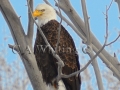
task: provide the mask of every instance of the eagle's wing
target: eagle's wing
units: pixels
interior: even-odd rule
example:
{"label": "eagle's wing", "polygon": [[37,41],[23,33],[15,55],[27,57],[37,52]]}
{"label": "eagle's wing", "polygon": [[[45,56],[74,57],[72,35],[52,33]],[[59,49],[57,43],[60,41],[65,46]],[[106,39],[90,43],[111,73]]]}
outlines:
{"label": "eagle's wing", "polygon": [[[74,42],[72,38],[69,33],[65,30],[65,28],[61,25],[60,39],[60,43],[59,43],[57,51],[58,51],[58,54],[63,61],[65,65],[63,68],[62,72],[67,75],[72,73],[80,69],[79,60],[78,61],[78,56],[75,46]],[[44,33],[48,40],[48,41],[54,49],[55,49],[58,38],[58,30],[59,24],[56,20],[52,20],[42,27],[42,29]],[[63,82],[64,82],[67,89],[68,90],[80,90],[80,88],[81,80],[79,75],[77,75],[75,76],[70,78],[64,79],[63,78]],[[55,59],[54,61],[56,61]]]}

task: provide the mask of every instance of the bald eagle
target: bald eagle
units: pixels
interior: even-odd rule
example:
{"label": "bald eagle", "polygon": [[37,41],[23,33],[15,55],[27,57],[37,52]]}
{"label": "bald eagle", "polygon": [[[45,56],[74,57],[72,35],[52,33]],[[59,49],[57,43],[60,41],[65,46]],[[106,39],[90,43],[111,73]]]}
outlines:
{"label": "bald eagle", "polygon": [[[58,66],[56,62],[57,62],[56,58],[54,58],[48,47],[40,34],[39,30],[37,29],[36,39],[35,41],[34,48],[34,52],[36,59],[39,70],[41,71],[44,82],[52,89],[48,89],[51,90],[80,90],[81,81],[80,76],[81,75],[77,75],[70,78],[63,78],[58,82],[53,82],[53,78],[54,80],[56,78],[58,74],[57,69]],[[33,16],[38,19],[38,24],[46,37],[48,41],[54,50],[56,46],[58,38],[58,30],[59,24],[56,20],[56,13],[54,9],[50,6],[46,4],[39,4],[36,8],[34,12],[33,11]],[[58,45],[57,52],[57,53],[59,56],[63,61],[65,65],[62,69],[62,73],[67,75],[72,73],[80,69],[80,67],[78,59],[78,55],[76,52],[76,48],[74,42],[72,38],[65,28],[61,25],[60,37],[60,41]]]}

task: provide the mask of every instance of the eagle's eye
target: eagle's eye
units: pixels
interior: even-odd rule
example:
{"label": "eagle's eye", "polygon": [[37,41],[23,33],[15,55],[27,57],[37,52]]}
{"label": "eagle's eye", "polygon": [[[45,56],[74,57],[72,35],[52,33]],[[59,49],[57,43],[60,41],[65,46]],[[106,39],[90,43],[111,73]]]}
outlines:
{"label": "eagle's eye", "polygon": [[44,9],[40,10],[40,11],[44,12],[46,10]]}

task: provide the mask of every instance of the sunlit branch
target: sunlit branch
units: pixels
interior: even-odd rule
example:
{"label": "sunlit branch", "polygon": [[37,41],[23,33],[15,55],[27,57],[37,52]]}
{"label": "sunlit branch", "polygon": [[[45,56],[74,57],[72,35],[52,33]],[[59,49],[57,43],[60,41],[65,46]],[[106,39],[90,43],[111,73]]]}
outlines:
{"label": "sunlit branch", "polygon": [[84,19],[85,25],[85,29],[86,29],[85,33],[87,37],[87,42],[84,42],[88,45],[92,44],[91,37],[90,29],[89,24],[89,18],[87,12],[85,1],[86,0],[81,0],[82,8]]}
{"label": "sunlit branch", "polygon": [[13,53],[16,54],[14,51],[14,50],[18,52],[18,46],[16,45],[12,45],[8,44],[9,48],[11,48]]}
{"label": "sunlit branch", "polygon": [[[33,32],[34,26],[34,22],[32,18],[32,16],[28,8],[28,29],[27,36],[30,42],[32,48],[32,45],[33,35],[34,33]],[[30,6],[32,11],[33,11],[33,0],[27,0]]]}
{"label": "sunlit branch", "polygon": [[[28,44],[29,41],[26,37],[24,30],[20,21],[20,19],[17,15],[12,6],[10,3],[10,1],[6,0],[0,0],[0,8],[5,19],[8,25],[11,32],[11,34],[14,40],[15,44],[16,45],[20,45],[20,47],[18,47],[18,49],[19,53],[18,53],[21,58],[22,61],[28,74],[28,76],[30,80],[34,90],[47,90],[45,86],[46,86],[43,82],[42,76],[40,71],[39,70],[37,66],[37,61],[36,63],[35,57],[33,53],[29,54],[30,53],[26,52],[26,47],[31,45],[30,44],[29,42]],[[15,46],[12,47],[15,48]]]}

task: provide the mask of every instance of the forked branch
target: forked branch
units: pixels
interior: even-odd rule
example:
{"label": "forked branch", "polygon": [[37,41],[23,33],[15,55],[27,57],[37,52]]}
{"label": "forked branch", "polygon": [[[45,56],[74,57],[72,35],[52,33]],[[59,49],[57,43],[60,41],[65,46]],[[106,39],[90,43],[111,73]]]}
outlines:
{"label": "forked branch", "polygon": [[[29,42],[28,39],[27,39],[24,31],[20,21],[19,18],[15,12],[13,8],[8,0],[0,0],[0,8],[3,15],[9,27],[13,37],[15,44],[15,45],[19,46],[18,45],[20,46],[17,48],[14,46],[13,45],[14,49],[16,49],[14,48],[18,49],[20,57],[21,57],[21,61],[22,60],[27,72],[32,85],[34,90],[47,90],[46,87],[47,86],[43,83],[42,76],[37,66],[37,63],[34,56],[33,52],[31,52],[31,54],[26,51],[26,47],[31,45],[29,44],[31,43],[27,43]],[[10,47],[12,48],[12,44]]]}

